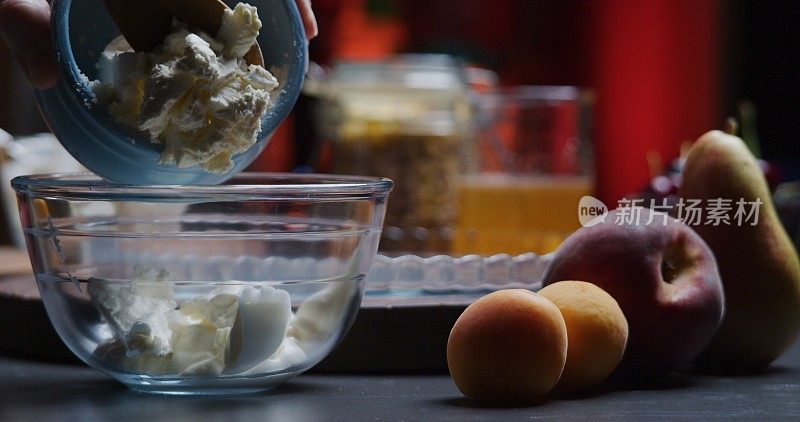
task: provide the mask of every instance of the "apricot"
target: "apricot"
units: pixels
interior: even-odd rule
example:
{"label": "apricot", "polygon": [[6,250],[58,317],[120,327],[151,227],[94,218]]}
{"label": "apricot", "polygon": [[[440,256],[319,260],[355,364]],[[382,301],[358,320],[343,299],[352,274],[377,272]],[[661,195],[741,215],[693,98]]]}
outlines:
{"label": "apricot", "polygon": [[559,309],[550,301],[528,290],[520,289],[509,289],[494,292],[479,299],[466,308],[452,328],[447,345],[447,359],[449,371],[458,389],[467,397],[477,401],[500,403],[529,403],[537,401],[556,385],[564,367],[567,354],[567,327]]}
{"label": "apricot", "polygon": [[605,380],[614,370],[622,359],[628,336],[628,323],[620,307],[614,298],[596,285],[581,281],[561,281],[547,286],[539,291],[540,295],[550,300],[559,308],[566,324],[568,341],[566,364],[560,379],[555,388],[561,391],[576,391],[590,388]]}

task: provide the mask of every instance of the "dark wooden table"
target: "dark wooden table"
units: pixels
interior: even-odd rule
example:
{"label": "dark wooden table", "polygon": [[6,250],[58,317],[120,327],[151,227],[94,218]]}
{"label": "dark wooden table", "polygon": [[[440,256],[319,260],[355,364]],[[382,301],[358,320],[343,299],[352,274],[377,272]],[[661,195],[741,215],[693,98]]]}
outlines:
{"label": "dark wooden table", "polygon": [[[47,321],[30,275],[0,277],[5,288],[13,287],[13,296],[0,296],[0,329],[0,378],[0,422],[15,421],[171,420],[271,421],[452,420],[585,419],[589,420],[612,419],[648,420],[665,418],[716,419],[742,418],[755,420],[800,419],[800,340],[763,374],[746,376],[715,376],[690,373],[677,374],[657,387],[634,389],[606,389],[583,397],[555,395],[537,406],[496,408],[480,406],[462,397],[446,373],[411,374],[361,373],[310,373],[301,375],[267,394],[235,397],[183,397],[148,395],[131,392],[115,381],[81,364],[36,360],[28,351],[63,358],[66,352]],[[368,306],[361,313],[350,334],[340,346],[364,357],[369,350],[374,362],[362,362],[357,365],[343,353],[322,367],[391,368],[390,361],[399,367],[435,367],[443,365],[436,357],[442,355],[447,332],[460,310],[452,307],[424,308],[425,314],[413,309],[396,308],[388,314],[379,301],[366,301]],[[386,347],[376,347],[373,332],[391,327],[394,335],[380,341]],[[412,338],[428,343],[427,349],[413,348],[401,340]],[[427,339],[415,328],[425,323]],[[376,353],[383,349],[397,352]],[[23,277],[15,284],[15,277]]]}
{"label": "dark wooden table", "polygon": [[224,421],[257,420],[295,421],[362,420],[510,420],[538,418],[559,419],[616,419],[647,420],[660,418],[723,419],[738,417],[757,420],[800,419],[800,342],[764,374],[747,376],[714,376],[694,374],[680,374],[658,388],[604,391],[587,397],[553,397],[541,404],[531,407],[486,408],[462,398],[447,374],[414,375],[380,374],[304,374],[265,395],[230,397],[182,397],[146,395],[135,393],[90,368],[80,365],[29,360],[20,357],[0,356],[0,421],[181,420],[220,420]]}

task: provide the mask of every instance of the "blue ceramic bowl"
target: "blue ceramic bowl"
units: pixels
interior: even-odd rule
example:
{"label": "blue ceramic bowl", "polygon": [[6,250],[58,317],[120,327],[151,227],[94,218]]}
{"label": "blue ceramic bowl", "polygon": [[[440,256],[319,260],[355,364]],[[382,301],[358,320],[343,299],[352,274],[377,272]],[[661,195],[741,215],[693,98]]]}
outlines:
{"label": "blue ceramic bowl", "polygon": [[[157,164],[162,146],[153,143],[145,136],[122,127],[107,115],[104,107],[94,103],[92,92],[81,77],[81,72],[90,79],[96,79],[97,70],[95,66],[100,54],[108,43],[119,35],[119,31],[99,1],[53,0],[52,5],[52,28],[54,48],[62,76],[58,85],[51,89],[38,91],[37,95],[41,110],[52,131],[69,153],[95,174],[117,183],[145,185],[152,184],[219,184],[241,171],[259,155],[282,120],[287,116],[297,99],[301,90],[307,65],[307,43],[301,18],[294,0],[247,0],[256,7],[263,24],[258,40],[268,70],[276,71],[281,85],[275,103],[262,122],[259,142],[247,151],[233,157],[234,165],[232,170],[222,175],[209,173],[197,166],[182,169],[175,166]],[[232,7],[236,1],[225,1]]]}

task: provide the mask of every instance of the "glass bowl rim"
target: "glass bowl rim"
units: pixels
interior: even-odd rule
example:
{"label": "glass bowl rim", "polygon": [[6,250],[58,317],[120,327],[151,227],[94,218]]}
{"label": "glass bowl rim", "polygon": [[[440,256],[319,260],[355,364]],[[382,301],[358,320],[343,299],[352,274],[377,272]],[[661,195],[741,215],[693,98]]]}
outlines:
{"label": "glass bowl rim", "polygon": [[390,179],[381,177],[311,173],[289,173],[245,172],[236,175],[221,185],[134,185],[114,183],[90,173],[58,173],[18,176],[11,180],[11,184],[16,193],[39,197],[44,196],[51,199],[78,200],[163,200],[178,202],[203,200],[208,201],[270,200],[314,201],[323,200],[368,199],[386,197],[394,185]]}

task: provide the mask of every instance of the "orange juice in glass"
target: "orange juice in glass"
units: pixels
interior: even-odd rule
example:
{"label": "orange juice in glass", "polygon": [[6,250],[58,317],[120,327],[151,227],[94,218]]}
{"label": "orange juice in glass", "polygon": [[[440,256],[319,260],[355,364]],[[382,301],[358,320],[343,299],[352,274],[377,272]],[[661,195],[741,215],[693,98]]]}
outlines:
{"label": "orange juice in glass", "polygon": [[592,194],[593,184],[589,177],[574,176],[558,177],[518,177],[502,175],[481,175],[463,177],[457,189],[459,211],[452,243],[452,251],[457,254],[475,253],[485,255],[501,253],[518,254],[529,252],[543,254],[553,251],[567,235],[580,227],[577,212],[580,197]]}
{"label": "orange juice in glass", "polygon": [[592,194],[594,186],[591,170],[590,148],[586,134],[587,102],[575,87],[514,87],[482,96],[480,103],[483,116],[485,120],[479,143],[481,171],[476,174],[463,175],[458,185],[458,213],[450,251],[455,254],[475,253],[485,255],[501,253],[516,254],[531,252],[542,254],[553,251],[564,238],[579,227],[577,209],[581,197]]}

